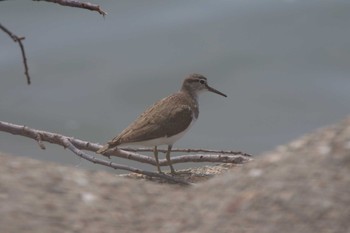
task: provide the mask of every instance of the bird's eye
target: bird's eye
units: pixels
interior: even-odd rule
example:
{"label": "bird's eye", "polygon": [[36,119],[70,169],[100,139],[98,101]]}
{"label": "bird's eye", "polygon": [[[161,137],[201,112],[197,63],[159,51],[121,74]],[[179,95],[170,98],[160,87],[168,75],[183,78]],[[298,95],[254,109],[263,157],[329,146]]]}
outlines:
{"label": "bird's eye", "polygon": [[198,81],[202,84],[205,84],[205,81],[203,80]]}

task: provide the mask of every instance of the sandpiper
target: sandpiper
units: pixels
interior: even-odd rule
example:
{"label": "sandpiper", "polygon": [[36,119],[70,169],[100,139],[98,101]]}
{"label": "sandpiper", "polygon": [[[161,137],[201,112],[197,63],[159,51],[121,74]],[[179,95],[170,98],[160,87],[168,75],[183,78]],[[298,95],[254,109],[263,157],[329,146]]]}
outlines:
{"label": "sandpiper", "polygon": [[102,154],[111,149],[120,145],[133,145],[154,146],[154,155],[156,162],[158,171],[161,173],[158,156],[157,146],[162,145],[167,145],[168,147],[166,155],[166,158],[172,174],[176,174],[170,159],[170,154],[173,144],[185,134],[197,119],[199,114],[198,103],[198,94],[207,91],[212,92],[227,97],[225,94],[211,87],[207,83],[207,79],[203,75],[197,74],[192,74],[187,77],[184,80],[180,91],[160,100],[146,110],[132,123],[117,136],[115,137],[100,149],[96,152]]}

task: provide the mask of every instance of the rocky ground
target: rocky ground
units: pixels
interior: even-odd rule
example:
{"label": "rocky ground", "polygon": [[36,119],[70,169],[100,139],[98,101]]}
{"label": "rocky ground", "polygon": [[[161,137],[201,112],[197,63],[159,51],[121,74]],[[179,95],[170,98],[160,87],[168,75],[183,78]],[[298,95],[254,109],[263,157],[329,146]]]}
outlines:
{"label": "rocky ground", "polygon": [[303,233],[318,232],[329,232],[350,233],[350,117],[339,123],[303,137],[289,144],[267,153],[244,165],[221,165],[188,171],[182,174],[198,178],[192,187],[157,183],[134,175],[123,177],[101,171],[93,172],[30,159],[0,154],[0,232],[86,232],[253,232],[296,232]]}

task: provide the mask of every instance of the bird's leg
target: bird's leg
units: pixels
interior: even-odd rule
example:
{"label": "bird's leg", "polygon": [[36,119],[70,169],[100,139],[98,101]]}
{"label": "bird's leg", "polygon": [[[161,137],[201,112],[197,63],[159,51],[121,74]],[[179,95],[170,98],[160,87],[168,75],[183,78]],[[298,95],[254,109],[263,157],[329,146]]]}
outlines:
{"label": "bird's leg", "polygon": [[159,173],[163,173],[162,172],[160,168],[158,156],[158,153],[157,146],[154,146],[154,155],[156,162],[157,168]]}
{"label": "bird's leg", "polygon": [[166,158],[169,166],[170,166],[171,172],[173,175],[176,174],[176,173],[172,165],[170,158],[170,154],[172,147],[172,145],[168,145],[168,149],[166,154]]}

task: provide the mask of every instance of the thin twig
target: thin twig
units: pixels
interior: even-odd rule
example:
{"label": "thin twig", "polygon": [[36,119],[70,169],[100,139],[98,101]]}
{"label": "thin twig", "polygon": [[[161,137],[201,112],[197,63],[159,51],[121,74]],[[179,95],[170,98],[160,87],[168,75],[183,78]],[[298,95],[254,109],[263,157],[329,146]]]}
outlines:
{"label": "thin twig", "polygon": [[99,5],[88,3],[90,2],[82,2],[75,0],[32,0],[35,1],[45,1],[60,4],[58,5],[73,7],[87,9],[92,11],[96,11],[102,15],[103,17],[107,15],[107,13],[103,10],[101,9]]}
{"label": "thin twig", "polygon": [[42,137],[40,133],[38,133],[37,136],[36,140],[38,144],[41,149],[45,150],[46,148],[43,142],[42,141]]}
{"label": "thin twig", "polygon": [[18,37],[18,36],[14,34],[1,24],[0,25],[0,29],[2,30],[9,35],[14,42],[19,44],[21,51],[23,62],[25,70],[25,75],[27,80],[27,84],[29,85],[31,84],[31,80],[29,74],[29,70],[27,62],[27,60],[24,47],[22,41],[23,39],[24,41],[25,37]]}
{"label": "thin twig", "polygon": [[[99,5],[93,4],[86,2],[82,2],[75,0],[32,0],[35,1],[44,1],[56,3],[61,5],[66,6],[81,8],[87,9],[92,11],[96,11],[105,17],[106,14],[107,16],[107,13],[101,9]],[[9,35],[14,42],[19,44],[19,45],[21,52],[24,66],[25,70],[24,74],[25,74],[27,80],[27,84],[30,85],[31,83],[31,79],[29,73],[29,69],[26,55],[23,43],[21,42],[26,38],[24,37],[20,37],[14,34],[9,30],[1,24],[0,25],[0,29]]]}

